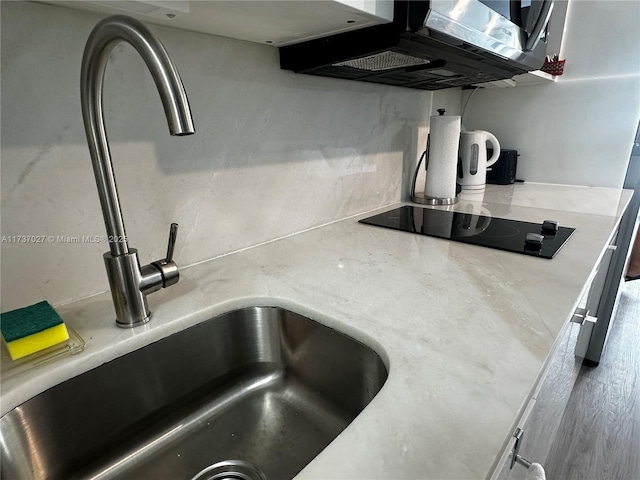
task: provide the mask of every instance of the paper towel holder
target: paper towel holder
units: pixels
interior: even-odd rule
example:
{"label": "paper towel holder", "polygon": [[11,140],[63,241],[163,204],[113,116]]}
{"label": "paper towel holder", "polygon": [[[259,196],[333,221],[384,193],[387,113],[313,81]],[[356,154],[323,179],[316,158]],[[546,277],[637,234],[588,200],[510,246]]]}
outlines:
{"label": "paper towel holder", "polygon": [[[452,205],[458,202],[458,195],[461,191],[461,188],[460,184],[456,183],[456,195],[453,197],[443,198],[428,196],[423,193],[416,193],[415,189],[417,178],[423,158],[425,161],[425,171],[428,170],[429,156],[429,151],[430,133],[427,137],[427,145],[425,150],[421,156],[417,165],[414,173],[410,195],[412,202],[427,205]],[[438,109],[439,115],[443,115],[446,111],[443,109]]]}

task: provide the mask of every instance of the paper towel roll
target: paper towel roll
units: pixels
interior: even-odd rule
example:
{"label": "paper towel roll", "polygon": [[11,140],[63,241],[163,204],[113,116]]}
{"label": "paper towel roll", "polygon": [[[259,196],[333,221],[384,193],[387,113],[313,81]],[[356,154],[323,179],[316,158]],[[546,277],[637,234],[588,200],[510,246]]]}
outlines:
{"label": "paper towel roll", "polygon": [[438,115],[430,117],[429,160],[426,175],[424,195],[429,197],[442,198],[452,198],[456,196],[456,187],[458,152],[460,138],[461,116],[450,116]]}

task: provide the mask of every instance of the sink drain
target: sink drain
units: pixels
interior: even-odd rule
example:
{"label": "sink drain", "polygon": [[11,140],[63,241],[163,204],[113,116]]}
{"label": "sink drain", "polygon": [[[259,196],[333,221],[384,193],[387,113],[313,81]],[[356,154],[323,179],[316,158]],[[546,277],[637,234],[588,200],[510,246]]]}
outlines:
{"label": "sink drain", "polygon": [[191,479],[194,480],[267,480],[262,471],[247,461],[239,460],[226,460],[207,467]]}

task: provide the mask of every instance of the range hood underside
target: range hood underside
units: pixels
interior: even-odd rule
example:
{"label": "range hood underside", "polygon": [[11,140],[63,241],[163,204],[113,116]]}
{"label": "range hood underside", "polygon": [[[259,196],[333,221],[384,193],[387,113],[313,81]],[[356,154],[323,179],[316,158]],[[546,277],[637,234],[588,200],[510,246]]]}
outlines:
{"label": "range hood underside", "polygon": [[[427,90],[435,90],[476,84],[509,78],[527,71],[510,64],[496,56],[483,52],[477,47],[459,42],[460,46],[454,46],[450,38],[436,32],[426,30],[418,33],[406,32],[398,33],[393,25],[380,25],[362,30],[279,48],[281,68],[301,73]],[[407,60],[404,67],[390,68],[384,62],[402,61]]]}

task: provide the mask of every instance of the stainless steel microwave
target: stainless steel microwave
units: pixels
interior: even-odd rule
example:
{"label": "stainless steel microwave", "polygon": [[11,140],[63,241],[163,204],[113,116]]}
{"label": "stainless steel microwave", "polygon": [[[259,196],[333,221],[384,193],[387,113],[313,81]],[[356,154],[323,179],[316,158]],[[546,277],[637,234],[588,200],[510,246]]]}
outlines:
{"label": "stainless steel microwave", "polygon": [[394,20],[387,24],[378,25],[279,48],[281,68],[301,73],[428,90],[470,85],[509,78],[515,75],[538,69],[543,65],[547,46],[547,29],[553,7],[553,0],[434,0],[428,1],[394,0]]}

